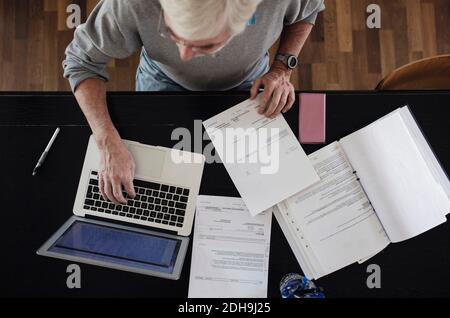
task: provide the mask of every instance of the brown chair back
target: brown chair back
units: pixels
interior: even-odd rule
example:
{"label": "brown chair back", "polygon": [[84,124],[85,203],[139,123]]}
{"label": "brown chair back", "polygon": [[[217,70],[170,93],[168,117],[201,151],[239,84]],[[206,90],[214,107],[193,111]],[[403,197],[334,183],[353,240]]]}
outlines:
{"label": "brown chair back", "polygon": [[376,88],[376,90],[450,90],[450,55],[441,55],[420,60],[401,67],[395,70],[383,79]]}

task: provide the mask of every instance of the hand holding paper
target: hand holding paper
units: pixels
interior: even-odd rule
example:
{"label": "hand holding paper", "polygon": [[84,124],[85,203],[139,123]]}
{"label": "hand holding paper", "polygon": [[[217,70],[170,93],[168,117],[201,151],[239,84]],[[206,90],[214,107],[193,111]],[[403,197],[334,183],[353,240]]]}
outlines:
{"label": "hand holding paper", "polygon": [[280,202],[290,196],[319,181],[318,176],[295,136],[282,115],[270,120],[257,112],[262,98],[260,94],[257,99],[245,101],[204,122],[205,127],[224,165],[251,214],[256,215]]}

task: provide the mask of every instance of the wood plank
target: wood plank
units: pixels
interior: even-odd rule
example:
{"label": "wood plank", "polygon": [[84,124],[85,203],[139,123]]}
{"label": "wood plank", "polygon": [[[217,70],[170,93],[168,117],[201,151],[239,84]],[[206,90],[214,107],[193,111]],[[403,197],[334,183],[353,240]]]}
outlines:
{"label": "wood plank", "polygon": [[[129,56],[131,73],[130,76],[130,86],[128,90],[130,90],[134,91],[135,89],[135,80],[137,68],[140,62],[140,49],[139,51],[134,53],[130,58]],[[299,80],[300,78],[298,72],[294,72],[296,73],[292,76],[294,82],[293,83],[294,87],[300,87]]]}
{"label": "wood plank", "polygon": [[116,67],[115,70],[118,75],[115,80],[116,90],[130,90],[130,69],[127,67]]}
{"label": "wood plank", "polygon": [[334,85],[339,83],[339,78],[337,64],[335,63],[327,63],[327,87],[330,87],[330,85]]}
{"label": "wood plank", "polygon": [[420,0],[406,0],[407,25],[408,40],[409,46],[410,51],[419,52],[423,51],[423,43],[422,28],[423,28],[421,16],[421,4]]}
{"label": "wood plank", "polygon": [[27,61],[33,65],[33,67],[27,67],[26,78],[30,90],[36,90],[43,91],[43,84],[44,52],[43,38],[44,34],[43,1],[31,1],[29,9],[28,37],[27,42]]}
{"label": "wood plank", "polygon": [[312,64],[311,70],[312,74],[312,89],[315,90],[325,90],[327,87],[327,65],[324,63],[314,63],[316,64]]}
{"label": "wood plank", "polygon": [[311,90],[312,88],[312,84],[311,77],[312,79],[311,65],[309,64],[300,64],[299,70],[299,74],[300,82],[298,88],[304,90]]}
{"label": "wood plank", "polygon": [[316,42],[312,42],[311,39],[308,39],[299,57],[304,63],[320,63],[324,61],[325,59],[325,48],[323,44],[324,43]]}
{"label": "wood plank", "polygon": [[314,28],[314,32],[311,32],[310,37],[313,43],[314,42],[318,42],[323,43],[324,41],[324,18],[323,14],[319,14],[316,20]]}
{"label": "wood plank", "polygon": [[340,84],[332,84],[330,82],[327,86],[328,91],[329,90],[336,91],[338,90],[342,90],[342,86],[341,88]]}
{"label": "wood plank", "polygon": [[381,74],[381,61],[380,46],[379,29],[367,30],[366,35],[367,54],[368,64],[368,72],[374,74]]}
{"label": "wood plank", "polygon": [[114,68],[116,65],[116,60],[114,59],[110,59],[107,64],[107,68],[108,67]]}
{"label": "wood plank", "polygon": [[365,89],[374,89],[376,88],[378,84],[383,78],[381,74],[372,74],[368,73],[366,77],[366,85]]}
{"label": "wood plank", "polygon": [[450,34],[449,30],[450,22],[450,0],[434,0],[435,8],[435,15],[436,21],[435,25],[436,29],[437,42],[438,54],[450,54]]}
{"label": "wood plank", "polygon": [[342,52],[353,52],[352,31],[351,6],[350,0],[340,0],[336,2],[337,26],[338,41],[339,51]]}
{"label": "wood plank", "polygon": [[117,69],[113,67],[107,67],[107,71],[109,78],[109,80],[106,85],[107,86],[107,90],[112,91],[118,91],[119,86],[118,88],[117,81],[118,75],[116,71]]}
{"label": "wood plank", "polygon": [[[342,89],[347,90],[351,89],[356,86],[354,86],[354,81],[353,79],[354,75],[353,68],[354,62],[354,58],[353,54],[349,53],[342,53],[340,58],[338,62],[339,83],[342,88]],[[359,81],[359,76],[355,76],[356,80]]]}
{"label": "wood plank", "polygon": [[27,74],[27,69],[29,64],[27,60],[27,39],[17,39],[13,41],[13,56],[14,76],[8,78],[8,81],[11,81],[13,86],[15,90],[25,91],[28,89],[27,82],[27,78],[23,75]]}
{"label": "wood plank", "polygon": [[55,41],[55,31],[57,28],[57,11],[51,11],[45,12],[44,21],[44,57],[45,63],[43,83],[45,91],[52,91],[58,89],[58,74],[62,72],[61,64],[57,63],[58,59],[58,41]]}
{"label": "wood plank", "polygon": [[[421,9],[422,9],[422,16],[423,36],[423,48],[424,56],[428,57],[437,55],[437,44],[436,31],[435,8],[432,3],[422,3]],[[450,34],[450,30],[446,30],[449,32]],[[447,27],[450,28],[450,25]]]}
{"label": "wood plank", "polygon": [[[44,3],[41,1],[35,1],[31,0],[29,3],[29,18],[32,19],[43,19],[44,13]],[[40,29],[39,31],[42,33]]]}
{"label": "wood plank", "polygon": [[51,11],[57,11],[57,1],[59,0],[44,0],[44,11],[48,12]]}
{"label": "wood plank", "polygon": [[396,41],[395,42],[395,46],[396,68],[406,64],[410,62],[409,55],[409,51],[408,38],[406,18],[406,8],[402,7],[403,8],[397,8],[391,12],[392,16],[393,16],[393,20],[398,21],[393,26],[394,37]]}
{"label": "wood plank", "polygon": [[68,30],[67,25],[67,23],[68,13],[66,12],[67,8],[73,2],[70,0],[58,0],[57,5],[58,22],[58,26],[57,30],[60,31],[64,31]]}
{"label": "wood plank", "polygon": [[423,53],[424,52],[410,52],[411,60],[411,62],[419,60],[424,58]]}
{"label": "wood plank", "polygon": [[0,83],[0,89],[3,91],[10,91],[17,90],[11,80],[12,79],[16,76],[14,64],[12,61],[7,61],[3,60],[1,64],[2,68],[1,70]]}
{"label": "wood plank", "polygon": [[98,4],[99,0],[87,0],[86,8],[88,16],[91,12],[92,12],[96,5]]}
{"label": "wood plank", "polygon": [[384,78],[386,76],[396,68],[395,51],[394,34],[392,30],[380,30],[381,64],[381,73]]}
{"label": "wood plank", "polygon": [[[351,0],[351,6],[352,10],[351,14],[352,22],[352,30],[357,30],[362,31],[367,29],[366,23],[367,16],[366,9],[368,4],[368,0]],[[377,1],[370,1],[374,3]]]}
{"label": "wood plank", "polygon": [[336,63],[338,58],[338,38],[336,30],[337,30],[336,4],[334,0],[326,2],[327,9],[323,12],[324,18],[324,35],[325,41],[324,46],[325,54],[325,58],[328,63]]}
{"label": "wood plank", "polygon": [[20,39],[24,40],[27,38],[28,32],[27,33],[28,25],[28,9],[29,1],[27,0],[15,0],[14,3],[14,38],[16,39]]}
{"label": "wood plank", "polygon": [[[326,10],[319,15],[315,27],[300,56],[302,66],[292,74],[291,81],[297,89],[372,89],[376,82],[395,68],[421,58],[450,52],[450,33],[445,26],[450,26],[450,0],[325,0]],[[100,0],[0,0],[0,89],[9,90],[35,90],[41,88],[47,90],[69,90],[68,82],[62,77],[61,65],[66,47],[73,38],[73,30],[67,30],[66,21],[68,15],[66,11],[67,5],[72,3],[81,5],[83,22]],[[135,73],[139,58],[139,53],[127,59],[112,61],[108,64],[111,74],[111,82],[107,87],[113,90],[134,90]],[[382,11],[382,30],[369,30],[366,26],[366,8],[370,3],[380,4]],[[271,61],[278,47],[276,43],[270,51]],[[27,76],[16,77],[19,72]]]}
{"label": "wood plank", "polygon": [[392,7],[392,3],[396,1],[388,0],[378,0],[379,4],[381,8],[381,30],[392,30],[393,26],[396,22],[397,21],[393,20],[392,11],[390,10],[394,10],[396,9]]}
{"label": "wood plank", "polygon": [[[290,80],[291,84],[295,87],[300,87],[301,85],[301,81],[300,70],[298,69],[292,73],[291,76]],[[133,77],[132,79],[130,80],[134,82]],[[134,68],[135,71],[138,68]],[[134,86],[134,85],[135,84],[131,85]]]}
{"label": "wood plank", "polygon": [[3,33],[1,39],[4,43],[2,51],[2,61],[7,62],[12,62],[13,53],[12,47],[13,49],[12,42],[13,44],[15,30],[14,29],[14,4],[12,1],[8,1],[4,0],[3,3],[3,10],[4,16],[2,17],[3,23]]}
{"label": "wood plank", "polygon": [[115,64],[118,68],[122,68],[122,70],[126,70],[124,69],[130,66],[130,59],[126,58],[127,59],[117,59],[115,60]]}
{"label": "wood plank", "polygon": [[[363,89],[367,87],[366,80],[370,64],[375,63],[370,58],[370,54],[368,54],[368,44],[367,37],[370,32],[368,33],[364,31],[353,31],[353,41],[355,48],[358,48],[357,54],[352,54],[352,60],[353,60],[351,68],[347,72],[350,77],[354,79],[354,89]],[[357,78],[356,78],[355,74],[358,74]]]}
{"label": "wood plank", "polygon": [[[1,18],[5,16],[4,9],[4,0],[0,0],[0,36],[1,36],[5,27],[4,23],[5,19]],[[3,55],[3,50],[4,42],[1,38],[0,41],[0,70],[2,69]],[[1,75],[0,78],[0,88],[2,84],[1,83]]]}

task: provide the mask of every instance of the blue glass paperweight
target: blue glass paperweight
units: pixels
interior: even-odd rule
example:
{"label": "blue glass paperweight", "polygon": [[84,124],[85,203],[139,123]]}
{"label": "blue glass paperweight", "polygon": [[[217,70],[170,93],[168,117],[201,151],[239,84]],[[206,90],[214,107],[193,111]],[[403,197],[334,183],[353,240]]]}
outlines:
{"label": "blue glass paperweight", "polygon": [[284,276],[280,283],[280,290],[282,298],[326,298],[322,288],[316,286],[314,282],[299,274],[291,273]]}

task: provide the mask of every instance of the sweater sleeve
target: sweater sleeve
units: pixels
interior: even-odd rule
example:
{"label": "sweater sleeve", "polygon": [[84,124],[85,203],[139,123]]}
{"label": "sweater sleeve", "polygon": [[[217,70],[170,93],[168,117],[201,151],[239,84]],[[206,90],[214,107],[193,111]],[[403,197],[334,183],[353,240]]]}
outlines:
{"label": "sweater sleeve", "polygon": [[304,22],[312,24],[315,24],[316,19],[319,12],[325,10],[324,0],[291,0],[288,6],[285,17],[284,22],[285,25],[290,25],[299,22]]}
{"label": "sweater sleeve", "polygon": [[68,79],[72,90],[75,91],[78,85],[87,78],[95,78],[108,81],[107,66],[108,61],[113,58],[122,59],[132,55],[142,44],[137,28],[135,15],[127,4],[125,0],[102,0],[95,8],[85,23],[77,27],[74,34],[74,38],[65,51],[66,57],[63,63],[64,77]]}

